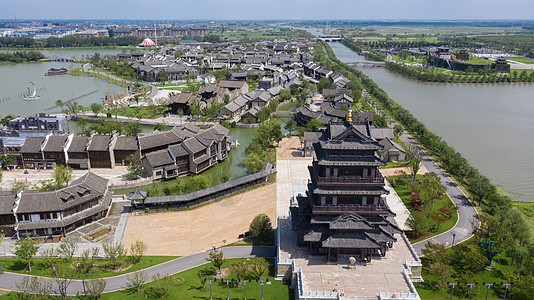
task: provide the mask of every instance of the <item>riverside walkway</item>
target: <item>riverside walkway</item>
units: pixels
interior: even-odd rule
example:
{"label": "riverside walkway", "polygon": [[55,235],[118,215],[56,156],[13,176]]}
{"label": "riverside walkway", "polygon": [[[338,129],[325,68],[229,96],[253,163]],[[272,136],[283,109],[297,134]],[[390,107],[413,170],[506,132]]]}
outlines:
{"label": "riverside walkway", "polygon": [[412,245],[420,257],[421,255],[426,243],[430,241],[434,243],[440,243],[449,246],[462,242],[470,238],[473,234],[473,223],[478,227],[479,221],[478,214],[470,201],[460,189],[442,170],[417,144],[411,137],[404,133],[400,138],[408,145],[415,145],[423,154],[422,165],[430,172],[436,173],[441,180],[441,182],[446,188],[446,192],[458,209],[458,221],[453,228],[448,231],[419,242]]}
{"label": "riverside walkway", "polygon": [[[152,281],[152,276],[158,273],[163,276],[175,274],[207,263],[209,251],[199,253],[175,259],[143,270],[147,276],[147,282]],[[275,247],[257,246],[237,246],[231,247],[221,248],[225,258],[267,257],[275,257]],[[109,292],[128,289],[128,277],[133,273],[129,273],[113,277],[105,278],[106,286],[104,292]],[[16,283],[21,281],[27,275],[7,272],[0,276],[0,289],[17,291]],[[84,295],[84,282],[81,280],[73,280],[69,286],[67,292],[70,295]],[[53,278],[41,277],[41,279],[51,283],[53,288],[53,293],[59,294],[57,283]]]}

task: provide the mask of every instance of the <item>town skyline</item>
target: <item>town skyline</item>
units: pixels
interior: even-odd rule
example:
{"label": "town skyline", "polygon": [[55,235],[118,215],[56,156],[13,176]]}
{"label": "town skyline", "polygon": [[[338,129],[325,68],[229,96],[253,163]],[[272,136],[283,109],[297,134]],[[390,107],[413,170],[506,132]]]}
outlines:
{"label": "town skyline", "polygon": [[[99,0],[83,3],[73,6],[71,2],[60,0],[51,5],[47,2],[32,0],[17,2],[11,2],[3,1],[0,19],[37,19],[130,20],[531,20],[533,16],[529,13],[534,10],[534,3],[526,0],[514,0],[505,2],[493,0],[484,0],[466,1],[454,0],[440,3],[436,3],[423,0],[400,1],[394,0],[371,1],[367,0],[352,1],[346,0],[337,1],[333,6],[331,2],[314,0],[306,1],[290,1],[272,0],[260,6],[256,1],[233,0],[227,1],[210,0],[192,1],[174,1],[162,0],[150,3],[141,1],[127,2],[118,0],[112,1],[103,1]],[[345,7],[341,11],[335,7]]]}

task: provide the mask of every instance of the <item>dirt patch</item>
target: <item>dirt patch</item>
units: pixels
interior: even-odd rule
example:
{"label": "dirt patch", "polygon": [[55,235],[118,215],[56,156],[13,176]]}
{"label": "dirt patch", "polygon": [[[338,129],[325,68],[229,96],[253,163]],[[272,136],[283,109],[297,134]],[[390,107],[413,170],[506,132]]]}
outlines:
{"label": "dirt patch", "polygon": [[173,212],[167,212],[130,217],[126,231],[124,245],[127,248],[138,239],[147,242],[149,247],[146,255],[162,255],[183,256],[210,250],[213,246],[220,247],[238,241],[238,236],[248,230],[250,223],[257,214],[264,213],[270,217],[274,227],[276,227],[276,184],[271,184],[251,190],[193,210]]}

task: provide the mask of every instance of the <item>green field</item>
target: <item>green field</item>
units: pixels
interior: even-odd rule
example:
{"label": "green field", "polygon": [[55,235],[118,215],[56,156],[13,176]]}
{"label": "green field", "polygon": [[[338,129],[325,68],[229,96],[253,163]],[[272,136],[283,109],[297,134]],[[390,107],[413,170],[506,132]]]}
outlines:
{"label": "green field", "polygon": [[526,64],[534,64],[534,60],[522,57],[507,57],[507,60],[518,62]]}
{"label": "green field", "polygon": [[[165,299],[210,299],[210,286],[208,282],[203,287],[197,274],[200,272],[201,278],[213,279],[214,269],[211,264],[206,264],[170,276],[171,280],[171,286]],[[264,299],[269,299],[284,300],[295,299],[293,291],[289,286],[284,284],[280,281],[274,279],[274,259],[265,259],[269,264],[269,270],[263,275],[262,279],[268,279],[269,283],[263,286]],[[102,294],[101,299],[138,299],[155,298],[153,287],[154,283],[149,283],[142,286],[142,290],[140,294],[130,289]],[[260,284],[256,282],[254,277],[250,271],[243,279],[252,281],[246,285],[247,299],[261,299],[262,288]],[[226,299],[227,291],[227,284],[219,281],[212,283],[211,290],[214,299]],[[245,291],[244,284],[236,285],[236,283],[231,283],[228,291],[231,299],[243,299]],[[234,262],[239,262],[250,263],[252,259],[228,259],[222,267],[223,270],[228,267]],[[12,299],[18,295],[12,292],[0,296],[0,299]],[[237,278],[236,274],[230,273],[224,279]],[[72,299],[89,299],[85,297],[81,296],[79,297],[68,297]]]}
{"label": "green field", "polygon": [[[442,233],[447,231],[453,227],[456,223],[458,219],[457,213],[453,212],[452,217],[448,220],[440,224],[436,221],[430,218],[429,219],[429,224],[433,231],[424,234],[416,239],[411,241],[412,244],[424,240],[428,238]],[[386,178],[391,184],[395,177],[396,182],[396,186],[394,188],[396,192],[410,212],[414,211],[412,208],[410,203],[411,199],[411,192],[407,185],[405,181],[407,180],[411,180],[411,178],[402,178],[398,176],[395,176]],[[436,199],[434,202],[434,211],[436,211],[443,207],[448,209],[452,204],[452,202],[446,193],[442,199]]]}

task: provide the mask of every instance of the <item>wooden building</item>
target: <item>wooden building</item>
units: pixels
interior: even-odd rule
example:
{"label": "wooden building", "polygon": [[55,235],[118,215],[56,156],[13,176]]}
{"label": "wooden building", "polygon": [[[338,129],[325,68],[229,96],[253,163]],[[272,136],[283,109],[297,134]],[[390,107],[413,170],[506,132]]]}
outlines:
{"label": "wooden building", "polygon": [[384,179],[377,168],[386,164],[375,154],[384,147],[366,133],[367,126],[356,122],[352,123],[350,113],[345,122],[331,122],[313,144],[315,154],[313,162],[309,169],[311,179],[308,188],[307,194],[297,197],[298,206],[291,207],[293,230],[297,233],[299,246],[306,245],[312,255],[326,255],[329,261],[338,261],[352,256],[362,261],[369,262],[372,256],[384,256],[396,240],[394,235],[401,232],[391,217],[394,215],[387,206],[384,196],[388,193],[384,186]]}

